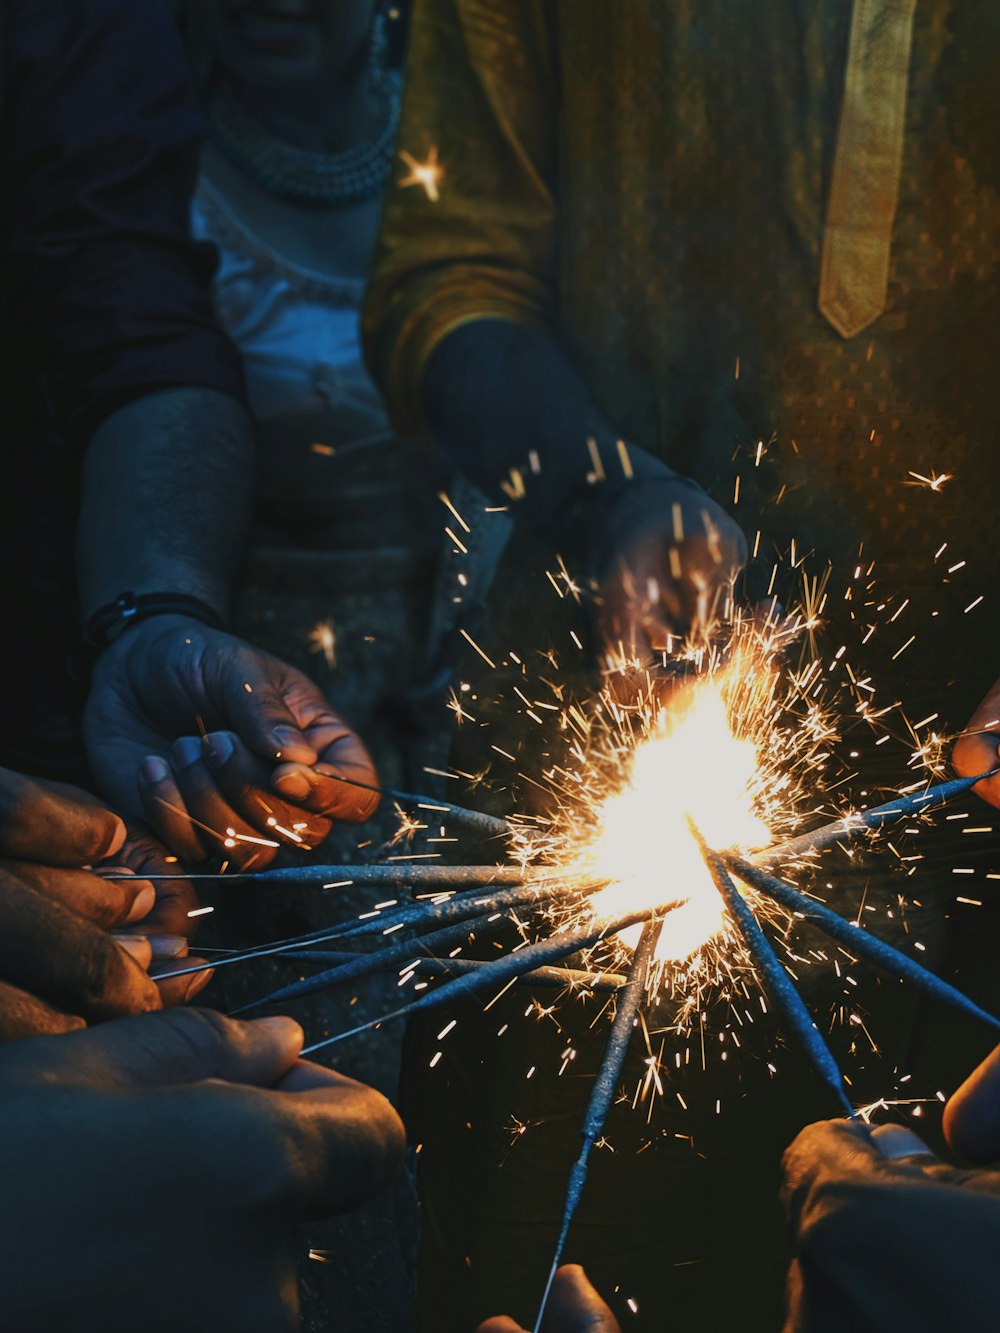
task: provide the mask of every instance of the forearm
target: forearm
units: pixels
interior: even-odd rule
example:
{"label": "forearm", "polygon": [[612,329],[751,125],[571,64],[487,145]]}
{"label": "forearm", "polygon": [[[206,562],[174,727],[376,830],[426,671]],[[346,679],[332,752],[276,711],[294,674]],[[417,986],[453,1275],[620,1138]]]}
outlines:
{"label": "forearm", "polygon": [[610,498],[630,481],[674,476],[668,467],[634,446],[621,441],[598,408],[580,376],[554,337],[541,330],[510,321],[485,319],[460,326],[442,340],[427,363],[422,382],[422,406],[427,424],[464,470],[498,503],[509,503],[517,520],[535,528],[569,511],[586,495]]}
{"label": "forearm", "polygon": [[114,413],[98,427],[89,444],[83,468],[81,505],[77,536],[80,606],[83,621],[123,592],[175,592],[197,597],[225,616],[252,505],[254,486],[254,450],[250,419],[238,399],[214,390],[194,387],[167,390],[143,397]]}

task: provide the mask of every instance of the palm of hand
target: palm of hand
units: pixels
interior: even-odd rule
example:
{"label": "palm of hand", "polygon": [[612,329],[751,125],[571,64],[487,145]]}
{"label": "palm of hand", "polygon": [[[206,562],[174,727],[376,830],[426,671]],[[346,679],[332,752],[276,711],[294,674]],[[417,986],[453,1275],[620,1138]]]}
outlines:
{"label": "palm of hand", "polygon": [[[378,798],[351,783],[373,786],[377,778],[362,743],[331,710],[317,687],[297,670],[234,637],[182,618],[163,616],[132,628],[100,658],[84,720],[91,764],[103,790],[120,810],[144,817],[160,838],[186,860],[198,860],[219,848],[219,840],[230,828],[249,839],[274,827],[294,823],[312,846],[325,834],[333,817],[358,820],[369,816]],[[293,795],[287,784],[275,788],[276,771],[287,777],[288,765],[319,766],[320,777]],[[260,865],[270,857],[258,844],[253,856]]]}

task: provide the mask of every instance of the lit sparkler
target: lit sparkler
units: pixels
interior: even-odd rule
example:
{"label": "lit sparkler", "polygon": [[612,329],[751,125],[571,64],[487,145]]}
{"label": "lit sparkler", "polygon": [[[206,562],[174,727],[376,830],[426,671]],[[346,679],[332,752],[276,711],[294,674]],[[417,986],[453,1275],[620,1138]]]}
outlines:
{"label": "lit sparkler", "polygon": [[[433,894],[432,901],[383,904],[370,918],[215,961],[216,968],[272,953],[322,965],[322,971],[274,991],[256,1004],[288,1001],[394,968],[411,994],[436,977],[444,981],[380,1017],[312,1044],[310,1053],[397,1018],[471,995],[498,994],[521,978],[582,993],[617,988],[616,1016],[585,1118],[581,1153],[571,1174],[556,1262],[583,1190],[589,1150],[600,1138],[644,995],[679,997],[678,1033],[708,993],[726,977],[754,978],[775,1002],[848,1116],[858,1115],[845,1093],[839,1068],[761,924],[807,919],[853,953],[994,1028],[1000,1022],[939,978],[771,872],[814,862],[820,850],[873,834],[893,822],[912,820],[970,790],[981,777],[939,783],[866,810],[848,812],[805,833],[838,731],[833,713],[822,704],[822,669],[815,658],[798,667],[785,665],[782,654],[822,611],[823,588],[816,585],[811,613],[793,624],[760,626],[735,618],[723,649],[688,645],[680,656],[694,678],[659,669],[637,674],[638,691],[626,706],[608,688],[593,708],[519,695],[534,722],[551,708],[566,739],[568,757],[542,774],[556,808],[546,820],[510,815],[505,821],[408,793],[381,792],[436,822],[500,840],[513,864],[470,866],[425,865],[317,866],[262,872],[254,881],[323,885],[366,883]],[[503,931],[521,933],[517,947],[489,960],[443,957]],[[888,710],[873,707],[867,680],[848,673],[861,720],[875,726]],[[333,940],[377,944],[370,952],[323,952],[314,946]],[[927,769],[940,762],[940,744],[920,741],[913,758]],[[662,866],[668,866],[672,902],[663,904]],[[555,966],[582,952],[585,967]]]}

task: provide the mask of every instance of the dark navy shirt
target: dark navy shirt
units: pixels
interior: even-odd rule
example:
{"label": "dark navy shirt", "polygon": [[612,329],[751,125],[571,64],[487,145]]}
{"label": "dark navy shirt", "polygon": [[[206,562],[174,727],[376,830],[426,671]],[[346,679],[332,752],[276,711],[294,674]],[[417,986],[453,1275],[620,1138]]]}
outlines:
{"label": "dark navy shirt", "polygon": [[237,395],[243,391],[237,354],[215,325],[206,292],[215,254],[188,238],[187,221],[202,127],[185,57],[169,17],[155,0],[6,0],[0,7],[0,318],[2,325],[0,448],[0,628],[4,664],[0,694],[0,762],[41,772],[72,774],[81,761],[74,715],[81,700],[66,668],[74,630],[73,532],[83,451],[93,430],[114,411],[149,393],[177,386],[202,386]]}

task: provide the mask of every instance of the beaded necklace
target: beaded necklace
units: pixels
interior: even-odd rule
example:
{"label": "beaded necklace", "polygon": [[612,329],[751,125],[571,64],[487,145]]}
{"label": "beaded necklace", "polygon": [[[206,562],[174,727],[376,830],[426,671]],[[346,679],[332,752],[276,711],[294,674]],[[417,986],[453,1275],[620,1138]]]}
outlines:
{"label": "beaded necklace", "polygon": [[392,162],[401,101],[399,80],[386,77],[378,87],[380,103],[378,127],[366,140],[337,152],[325,153],[297,147],[264,129],[247,106],[226,86],[219,88],[209,102],[208,115],[217,146],[234,165],[270,193],[294,202],[334,207],[351,205],[375,198],[384,190]]}

